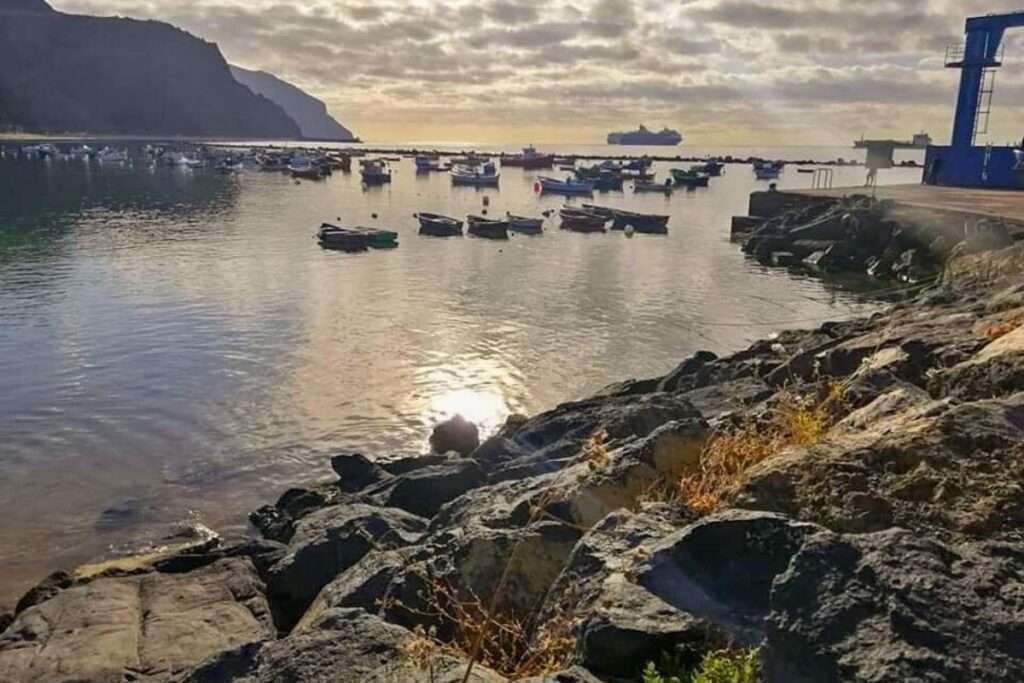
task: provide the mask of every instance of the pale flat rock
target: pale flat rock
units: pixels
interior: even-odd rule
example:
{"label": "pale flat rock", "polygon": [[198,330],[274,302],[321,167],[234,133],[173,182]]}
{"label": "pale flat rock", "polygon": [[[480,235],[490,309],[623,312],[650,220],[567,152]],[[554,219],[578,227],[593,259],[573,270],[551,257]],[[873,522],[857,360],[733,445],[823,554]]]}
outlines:
{"label": "pale flat rock", "polygon": [[0,638],[0,682],[25,683],[156,681],[164,680],[218,652],[273,636],[267,605],[262,595],[262,584],[249,559],[230,558],[189,574],[150,573],[128,577],[101,578],[63,590],[49,599],[21,612]]}

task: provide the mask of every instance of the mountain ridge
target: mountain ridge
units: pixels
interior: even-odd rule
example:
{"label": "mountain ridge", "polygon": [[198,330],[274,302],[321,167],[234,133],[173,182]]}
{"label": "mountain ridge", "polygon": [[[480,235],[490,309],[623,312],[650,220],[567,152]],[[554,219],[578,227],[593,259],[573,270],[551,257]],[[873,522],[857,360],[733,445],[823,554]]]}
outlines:
{"label": "mountain ridge", "polygon": [[301,135],[298,125],[277,105],[236,82],[218,46],[163,21],[67,14],[56,11],[42,0],[4,0],[0,8],[0,112],[0,128],[18,128],[41,132],[69,131],[106,134],[297,138]]}
{"label": "mountain ridge", "polygon": [[350,141],[355,139],[353,133],[330,115],[325,103],[292,84],[271,73],[259,70],[251,70],[231,64],[229,66],[236,81],[247,87],[254,93],[268,98],[282,108],[297,124],[303,137],[312,140],[335,141]]}

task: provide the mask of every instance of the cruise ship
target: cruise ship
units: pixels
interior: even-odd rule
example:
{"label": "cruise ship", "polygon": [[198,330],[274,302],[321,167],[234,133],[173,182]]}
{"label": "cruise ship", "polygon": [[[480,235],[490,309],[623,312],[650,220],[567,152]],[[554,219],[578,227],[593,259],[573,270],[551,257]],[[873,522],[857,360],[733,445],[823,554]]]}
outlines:
{"label": "cruise ship", "polygon": [[607,143],[611,145],[664,145],[669,146],[678,145],[682,140],[681,134],[676,130],[665,128],[658,132],[648,130],[644,125],[640,125],[638,130],[627,132],[614,132],[607,135]]}

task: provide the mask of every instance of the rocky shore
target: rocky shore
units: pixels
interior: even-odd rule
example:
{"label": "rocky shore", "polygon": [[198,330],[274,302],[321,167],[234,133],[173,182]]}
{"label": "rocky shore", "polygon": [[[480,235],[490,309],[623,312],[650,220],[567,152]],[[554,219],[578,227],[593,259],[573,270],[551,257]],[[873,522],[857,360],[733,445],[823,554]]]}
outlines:
{"label": "rocky shore", "polygon": [[646,665],[693,672],[709,653],[745,652],[764,682],[1024,681],[1024,244],[955,258],[937,285],[871,318],[782,332],[725,358],[700,351],[663,377],[627,381],[534,417],[516,417],[478,444],[473,427],[453,422],[434,436],[438,453],[415,459],[342,452],[330,460],[337,481],[289,491],[251,516],[259,537],[229,545],[203,536],[152,556],[54,574],[28,593],[0,625],[0,681],[307,682],[639,682]]}

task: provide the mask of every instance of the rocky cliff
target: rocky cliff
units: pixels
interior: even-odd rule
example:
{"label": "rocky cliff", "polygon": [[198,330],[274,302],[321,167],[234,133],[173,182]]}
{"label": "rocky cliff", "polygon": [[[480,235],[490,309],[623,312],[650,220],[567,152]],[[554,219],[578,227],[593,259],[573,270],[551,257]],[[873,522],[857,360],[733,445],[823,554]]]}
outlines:
{"label": "rocky cliff", "polygon": [[160,555],[53,575],[24,597],[0,637],[0,680],[23,681],[462,682],[468,651],[480,655],[469,679],[478,683],[520,679],[541,683],[637,682],[647,661],[675,671],[691,669],[710,653],[737,649],[757,676],[700,679],[793,683],[1023,680],[1024,670],[1024,244],[954,259],[937,282],[871,318],[787,331],[725,358],[701,351],[662,377],[627,381],[531,418],[516,417],[480,444],[472,426],[452,421],[433,435],[436,449],[462,451],[408,458],[340,453],[330,461],[336,481],[289,491],[251,516],[261,538],[234,544],[199,544]]}
{"label": "rocky cliff", "polygon": [[162,22],[73,15],[53,11],[41,0],[5,0],[0,6],[0,126],[38,131],[201,136],[299,138],[299,127],[277,105],[236,83],[218,47]]}
{"label": "rocky cliff", "polygon": [[231,71],[236,80],[247,87],[253,92],[269,99],[282,108],[297,124],[303,137],[310,140],[329,141],[349,141],[354,139],[352,132],[343,126],[330,115],[325,104],[297,87],[266,72],[249,70],[232,65]]}

